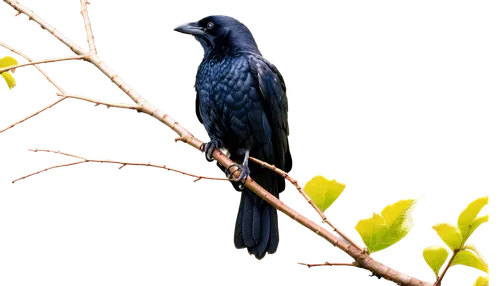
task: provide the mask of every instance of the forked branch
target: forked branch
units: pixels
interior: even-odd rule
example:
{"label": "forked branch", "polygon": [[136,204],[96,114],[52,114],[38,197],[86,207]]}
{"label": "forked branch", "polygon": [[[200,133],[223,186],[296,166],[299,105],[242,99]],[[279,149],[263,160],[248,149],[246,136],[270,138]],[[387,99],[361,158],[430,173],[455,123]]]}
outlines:
{"label": "forked branch", "polygon": [[[61,93],[65,93],[65,91],[54,81],[37,65],[39,64],[35,64],[35,67],[45,76],[47,80],[55,86]],[[0,46],[2,46],[7,49],[8,49],[13,52],[28,60],[29,62],[33,62],[33,60],[29,57],[25,55],[19,51],[5,44],[0,42]]]}
{"label": "forked branch", "polygon": [[65,164],[55,165],[19,178],[11,182],[12,183],[41,173],[56,168],[72,166],[84,163],[102,163],[117,164],[122,165],[118,168],[121,169],[126,166],[142,166],[159,168],[179,173],[185,175],[190,176],[195,178],[194,182],[201,180],[199,179],[216,180],[227,181],[228,179],[224,178],[220,178],[204,176],[194,174],[186,172],[176,169],[157,164],[147,163],[142,163],[121,161],[100,159],[91,159],[77,155],[52,150],[40,149],[29,149],[29,151],[36,152],[45,152],[58,154],[79,159],[79,161],[74,162]]}

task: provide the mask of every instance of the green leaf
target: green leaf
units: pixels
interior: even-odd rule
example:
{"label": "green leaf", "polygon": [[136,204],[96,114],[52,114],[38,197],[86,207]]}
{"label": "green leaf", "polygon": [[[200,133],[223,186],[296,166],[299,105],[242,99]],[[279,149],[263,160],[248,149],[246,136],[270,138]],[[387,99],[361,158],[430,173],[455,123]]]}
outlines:
{"label": "green leaf", "polygon": [[460,248],[462,243],[462,237],[460,232],[458,228],[455,226],[451,224],[445,223],[438,223],[432,227],[437,233],[446,245],[453,251]]}
{"label": "green leaf", "polygon": [[435,273],[436,279],[439,275],[439,271],[442,266],[446,260],[448,256],[448,251],[445,247],[441,246],[432,246],[424,249],[423,254],[424,258],[426,262],[433,271]]}
{"label": "green leaf", "polygon": [[[464,239],[464,243],[477,227],[488,220],[488,217],[485,218],[484,216],[477,218],[477,216],[483,207],[488,203],[489,197],[484,197],[477,199],[469,204],[465,210],[459,216],[457,224]],[[477,223],[476,220],[480,220]]]}
{"label": "green leaf", "polygon": [[380,214],[374,213],[372,217],[367,219],[361,219],[355,227],[356,231],[357,230],[368,249],[371,253],[381,250],[379,243],[383,238],[385,234],[388,230],[388,227],[385,220]]}
{"label": "green leaf", "polygon": [[334,201],[338,198],[345,188],[345,184],[337,182],[336,180],[328,180],[324,177],[319,175],[320,176],[316,176],[306,183],[304,190],[306,193],[318,207],[323,213],[327,208],[331,206]]}
{"label": "green leaf", "polygon": [[482,262],[487,266],[488,266],[488,264],[485,259],[478,250],[476,246],[475,245],[471,243],[468,243],[464,245],[464,249],[470,250],[474,252],[481,261]]}
{"label": "green leaf", "polygon": [[473,285],[474,286],[488,286],[489,284],[489,278],[488,276],[482,277],[484,276],[479,276],[478,278]]}
{"label": "green leaf", "polygon": [[387,206],[382,210],[381,215],[374,213],[372,217],[370,218],[360,220],[355,227],[368,249],[372,253],[384,249],[396,243],[408,234],[413,226],[413,220],[411,215],[418,201],[413,199],[401,200],[391,205]]}
{"label": "green leaf", "polygon": [[[19,80],[17,78],[13,73],[6,71],[0,74],[0,78],[2,78],[2,81],[5,86],[9,92],[15,90],[19,84]],[[9,54],[4,54],[0,56],[0,68],[3,68],[16,65],[20,63],[16,56]]]}
{"label": "green leaf", "polygon": [[469,233],[468,237],[465,238],[465,241],[469,241],[472,237],[475,234],[484,226],[488,224],[493,218],[491,214],[486,212],[482,212],[481,214],[476,217],[472,223],[472,224],[469,229]]}
{"label": "green leaf", "polygon": [[489,265],[484,264],[474,253],[468,250],[460,250],[452,261],[451,266],[458,265],[463,265],[475,268],[484,272],[489,273],[488,266]]}

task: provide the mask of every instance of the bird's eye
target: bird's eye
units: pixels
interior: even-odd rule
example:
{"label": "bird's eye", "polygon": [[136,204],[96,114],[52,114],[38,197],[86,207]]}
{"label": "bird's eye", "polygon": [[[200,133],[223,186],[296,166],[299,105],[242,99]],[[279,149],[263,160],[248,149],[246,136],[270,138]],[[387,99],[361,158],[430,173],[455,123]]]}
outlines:
{"label": "bird's eye", "polygon": [[212,29],[214,27],[214,23],[212,22],[208,22],[207,25],[207,29]]}

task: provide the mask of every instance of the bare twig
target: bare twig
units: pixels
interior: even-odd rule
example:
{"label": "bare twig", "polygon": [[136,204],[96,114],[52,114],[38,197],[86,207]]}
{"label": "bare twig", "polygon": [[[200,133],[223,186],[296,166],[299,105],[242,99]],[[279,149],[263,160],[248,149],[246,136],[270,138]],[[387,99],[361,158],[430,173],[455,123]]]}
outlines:
{"label": "bare twig", "polygon": [[450,259],[440,275],[434,285],[436,286],[440,286],[443,279],[446,273],[451,266],[451,264],[453,260],[460,250],[455,250],[452,255]]}
{"label": "bare twig", "polygon": [[298,260],[297,263],[298,266],[308,268],[332,267],[354,267],[355,263],[350,261],[342,260],[329,260],[325,259],[325,261],[320,261],[316,262],[308,260],[306,261]]}
{"label": "bare twig", "polygon": [[63,93],[55,93],[59,96],[70,98],[78,99],[94,103],[97,105],[104,105],[108,107],[108,108],[113,107],[120,108],[137,110],[137,105],[126,104],[120,103],[116,103],[104,101],[99,100],[87,97],[79,96],[80,95],[75,95]]}
{"label": "bare twig", "polygon": [[3,133],[11,130],[29,121],[55,106],[56,106],[64,102],[66,99],[65,97],[61,97],[53,100],[48,104],[40,107],[38,109],[18,118],[10,123],[0,128],[0,133]]}
{"label": "bare twig", "polygon": [[97,53],[93,34],[91,27],[90,21],[88,16],[87,5],[87,4],[91,5],[86,1],[88,0],[81,0],[81,13],[84,19],[85,27],[87,35],[87,39],[89,46],[90,52],[94,54],[96,54]]}
{"label": "bare twig", "polygon": [[92,162],[97,163],[101,163],[120,164],[119,170],[128,165],[131,166],[142,166],[159,168],[164,169],[169,171],[173,171],[185,175],[190,176],[195,178],[195,182],[201,180],[199,179],[216,180],[227,181],[228,179],[224,178],[220,178],[204,176],[197,175],[179,170],[167,167],[165,165],[161,165],[149,163],[144,163],[128,162],[111,160],[97,159],[91,159],[77,155],[52,150],[42,149],[29,149],[29,151],[36,152],[45,152],[59,154],[75,158],[81,160],[79,161],[66,164],[57,165],[35,172],[22,177],[12,181],[12,183],[52,169],[63,167],[71,166],[84,163],[90,163]]}
{"label": "bare twig", "polygon": [[84,55],[88,51],[62,33],[57,30],[56,27],[41,17],[35,12],[25,4],[16,0],[3,0],[4,3],[8,5],[17,12],[24,14],[34,22],[38,24],[39,26],[50,34],[64,46],[65,46],[69,49],[74,53],[78,55]]}
{"label": "bare twig", "polygon": [[[333,245],[338,247],[352,257],[361,267],[373,272],[391,281],[404,285],[422,285],[431,286],[432,284],[401,273],[382,264],[374,260],[364,252],[345,243],[327,230],[303,216],[272,195],[259,185],[249,176],[245,182],[245,186],[274,207],[325,239]],[[124,81],[108,66],[95,54],[90,53],[85,59],[93,64],[108,77],[133,100],[138,104],[138,110],[150,115],[164,123],[177,133],[183,142],[201,150],[202,142],[196,138],[175,120],[149,103],[137,92]],[[86,55],[85,51],[63,35],[50,25],[16,0],[2,0],[17,10],[24,14],[47,30],[67,46],[78,55]],[[235,163],[219,150],[215,150],[213,154],[213,158],[226,168]],[[240,175],[240,171],[236,171],[233,175],[234,180]]]}
{"label": "bare twig", "polygon": [[[65,91],[56,83],[36,64],[35,63],[35,67],[46,77],[48,81],[54,85],[61,93],[65,93]],[[33,60],[32,59],[13,48],[5,44],[0,42],[0,45],[21,56],[28,60],[28,61],[33,62]]]}
{"label": "bare twig", "polygon": [[254,157],[250,157],[250,161],[251,160],[260,165],[268,169],[272,170],[285,178],[296,187],[299,192],[315,210],[319,214],[322,219],[322,223],[327,223],[328,225],[351,245],[355,247],[359,250],[363,250],[364,249],[354,242],[354,241],[335,226],[333,224],[317,206],[308,195],[307,195],[299,184],[297,180],[293,178],[287,173],[273,165],[271,165]]}
{"label": "bare twig", "polygon": [[85,56],[83,55],[81,56],[73,56],[57,58],[48,59],[37,61],[32,61],[27,63],[19,64],[17,65],[4,68],[0,68],[0,73],[11,70],[14,70],[21,67],[39,64],[44,63],[48,63],[61,61],[74,60],[80,60],[84,58]]}
{"label": "bare twig", "polygon": [[[57,98],[50,103],[46,105],[41,107],[36,110],[25,115],[0,128],[0,133],[3,133],[9,131],[18,126],[28,122],[42,113],[64,102],[65,98]],[[52,86],[55,90],[61,93],[65,93],[66,91],[54,78],[41,67],[37,64],[34,64],[35,68]],[[32,63],[32,65],[35,60],[31,56],[27,55],[21,50],[13,47],[4,42],[0,42],[0,47],[1,47],[18,55],[27,61]]]}

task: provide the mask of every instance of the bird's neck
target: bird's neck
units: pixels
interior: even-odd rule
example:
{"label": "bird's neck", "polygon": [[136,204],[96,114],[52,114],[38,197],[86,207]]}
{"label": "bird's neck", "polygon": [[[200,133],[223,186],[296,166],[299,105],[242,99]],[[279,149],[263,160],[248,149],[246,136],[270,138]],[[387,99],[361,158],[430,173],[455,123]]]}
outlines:
{"label": "bird's neck", "polygon": [[257,49],[252,49],[237,47],[226,46],[222,46],[217,49],[211,49],[205,52],[203,62],[215,62],[224,60],[228,58],[229,57],[233,57],[245,54],[250,54],[255,55],[262,56],[259,50]]}
{"label": "bird's neck", "polygon": [[250,33],[240,33],[230,32],[224,36],[214,41],[214,45],[210,47],[209,46],[205,47],[205,58],[210,59],[221,59],[228,56],[233,56],[239,54],[245,53],[249,53],[261,55],[261,54],[253,37]]}

